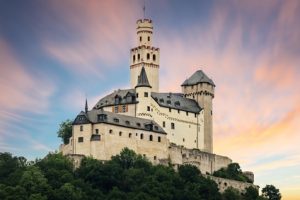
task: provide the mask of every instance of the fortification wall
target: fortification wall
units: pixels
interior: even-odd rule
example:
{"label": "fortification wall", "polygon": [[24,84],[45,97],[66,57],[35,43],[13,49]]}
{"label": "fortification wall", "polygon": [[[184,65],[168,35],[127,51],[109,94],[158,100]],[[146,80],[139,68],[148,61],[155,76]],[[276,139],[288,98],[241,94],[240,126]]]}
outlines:
{"label": "fortification wall", "polygon": [[190,164],[195,166],[200,170],[202,174],[212,174],[213,172],[218,170],[223,167],[227,167],[231,162],[232,164],[232,160],[227,157],[209,153],[201,151],[197,149],[188,149],[184,147],[175,145],[176,144],[171,144],[169,148],[169,156],[173,165],[174,165],[176,169],[176,166],[184,164]]}
{"label": "fortification wall", "polygon": [[242,182],[234,180],[227,179],[213,176],[208,175],[204,175],[209,178],[215,182],[217,183],[219,190],[221,193],[225,191],[227,188],[231,187],[238,190],[238,191],[242,193],[245,192],[246,188],[251,187],[253,187],[257,189],[258,191],[259,187],[259,186],[250,183],[244,182]]}

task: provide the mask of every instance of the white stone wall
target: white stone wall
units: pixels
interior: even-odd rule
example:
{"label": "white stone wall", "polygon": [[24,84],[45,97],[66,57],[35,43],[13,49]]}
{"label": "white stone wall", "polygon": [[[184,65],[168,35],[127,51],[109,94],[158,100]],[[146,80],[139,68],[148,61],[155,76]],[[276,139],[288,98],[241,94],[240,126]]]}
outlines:
{"label": "white stone wall", "polygon": [[[74,125],[73,128],[74,132],[73,133],[72,142],[68,145],[63,146],[61,149],[64,155],[70,154],[69,149],[73,149],[72,154],[90,156],[100,160],[110,160],[112,156],[119,154],[123,148],[127,147],[133,150],[138,154],[145,155],[148,159],[154,163],[158,163],[160,159],[167,159],[168,152],[167,154],[169,144],[165,134],[158,133],[130,128],[101,123],[92,125],[91,124],[83,125],[83,131],[80,131],[80,125]],[[96,134],[96,129],[99,129],[100,141],[91,141],[90,139],[93,133]],[[83,142],[79,142],[79,137],[83,137]],[[153,141],[150,141],[150,135],[152,135]],[[160,142],[158,141],[158,137],[160,137]],[[141,139],[141,135],[143,135],[143,139]]]}
{"label": "white stone wall", "polygon": [[[167,137],[171,143],[184,146],[188,148],[193,148],[204,149],[204,128],[203,124],[204,118],[203,111],[199,112],[201,113],[195,117],[196,114],[189,112],[187,116],[186,111],[179,111],[175,109],[171,109],[171,113],[169,108],[164,107],[160,107],[154,99],[149,94],[148,97],[144,97],[145,92],[151,93],[149,89],[143,87],[139,87],[136,91],[139,95],[138,99],[139,103],[137,105],[137,112],[136,116],[139,117],[153,120],[161,126],[167,133]],[[175,127],[173,130],[171,127],[171,123],[174,123]],[[150,111],[147,110],[148,105],[150,107]],[[197,139],[198,141],[198,147],[197,144]],[[165,122],[165,127],[163,126]],[[198,125],[198,130],[196,129]]]}

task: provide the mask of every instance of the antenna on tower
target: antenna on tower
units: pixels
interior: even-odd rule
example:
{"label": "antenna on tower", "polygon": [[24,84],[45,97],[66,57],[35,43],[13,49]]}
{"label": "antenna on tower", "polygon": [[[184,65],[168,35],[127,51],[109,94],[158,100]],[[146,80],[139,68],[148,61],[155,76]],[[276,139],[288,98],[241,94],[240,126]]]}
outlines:
{"label": "antenna on tower", "polygon": [[145,4],[145,0],[144,0],[143,11],[143,16],[145,20],[145,12],[146,8]]}

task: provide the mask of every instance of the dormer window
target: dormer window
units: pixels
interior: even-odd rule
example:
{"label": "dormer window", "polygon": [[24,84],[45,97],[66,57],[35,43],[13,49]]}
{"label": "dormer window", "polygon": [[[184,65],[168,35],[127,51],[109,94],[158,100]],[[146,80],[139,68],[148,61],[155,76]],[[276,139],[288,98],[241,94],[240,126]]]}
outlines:
{"label": "dormer window", "polygon": [[175,104],[176,107],[179,107],[180,106],[180,102],[178,101],[176,101]]}
{"label": "dormer window", "polygon": [[100,114],[97,116],[99,122],[100,121],[105,121],[107,119],[107,115],[105,114]]}
{"label": "dormer window", "polygon": [[161,102],[159,103],[164,103],[164,99],[161,98],[159,101]]}
{"label": "dormer window", "polygon": [[129,121],[125,121],[126,126],[127,125],[130,125],[130,122]]}
{"label": "dormer window", "polygon": [[140,123],[136,123],[136,124],[139,128],[141,125]]}
{"label": "dormer window", "polygon": [[171,105],[171,100],[167,100],[167,104],[170,105]]}
{"label": "dormer window", "polygon": [[115,123],[119,123],[119,119],[118,118],[114,118],[113,120]]}

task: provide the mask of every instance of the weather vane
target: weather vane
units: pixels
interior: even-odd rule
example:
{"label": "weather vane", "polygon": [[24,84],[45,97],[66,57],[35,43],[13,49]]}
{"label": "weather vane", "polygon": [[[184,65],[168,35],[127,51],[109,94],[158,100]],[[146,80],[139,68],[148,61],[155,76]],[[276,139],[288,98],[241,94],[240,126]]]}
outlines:
{"label": "weather vane", "polygon": [[144,1],[143,12],[144,18],[145,20],[145,11],[146,9],[145,4],[145,0]]}

